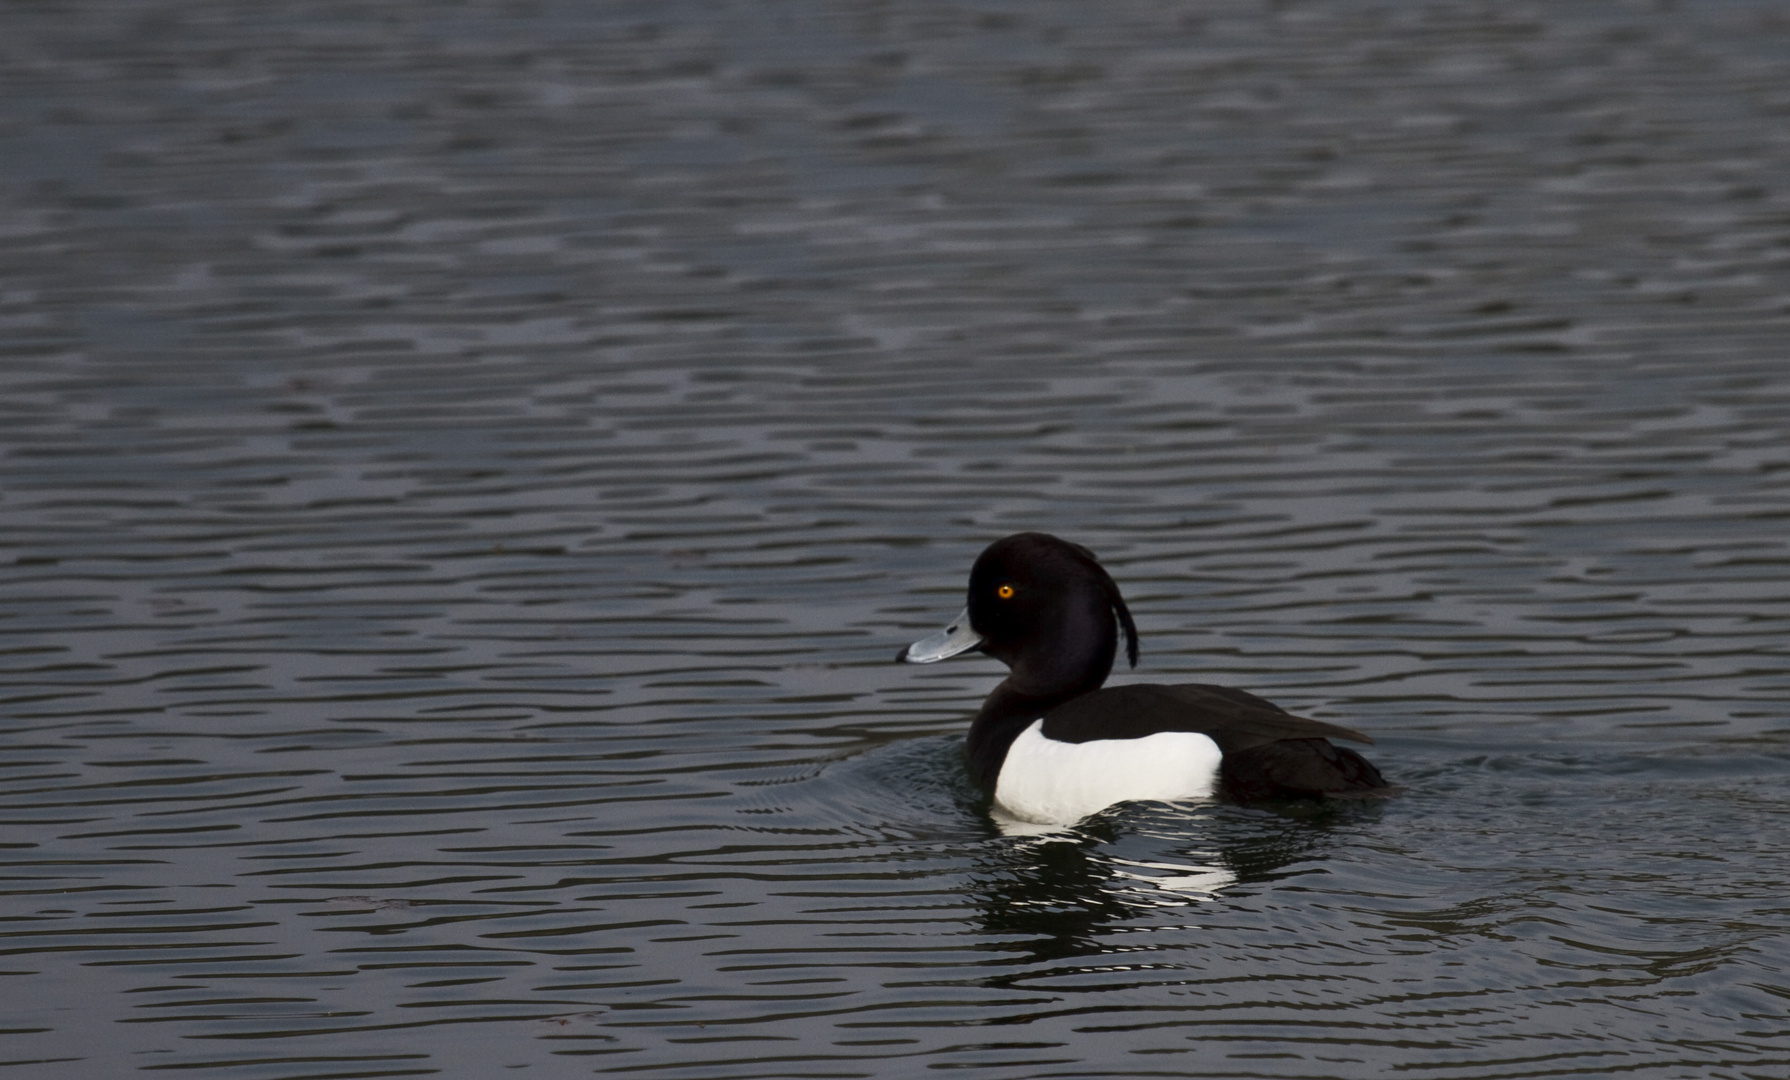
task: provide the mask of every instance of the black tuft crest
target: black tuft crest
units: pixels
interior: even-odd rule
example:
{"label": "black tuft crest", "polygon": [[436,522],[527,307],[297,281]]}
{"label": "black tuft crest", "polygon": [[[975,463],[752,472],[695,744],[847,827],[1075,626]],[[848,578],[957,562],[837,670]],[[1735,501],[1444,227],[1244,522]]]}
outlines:
{"label": "black tuft crest", "polygon": [[1131,615],[1115,585],[1112,595],[1115,611],[1126,636],[1126,652],[1130,667],[1136,668],[1139,657],[1139,648],[1137,632]]}
{"label": "black tuft crest", "polygon": [[1114,579],[1100,564],[1094,553],[1084,546],[1067,541],[1059,541],[1084,560],[1102,584],[1110,603],[1124,633],[1126,641],[1126,654],[1130,667],[1136,668],[1139,657],[1138,635],[1133,619]]}

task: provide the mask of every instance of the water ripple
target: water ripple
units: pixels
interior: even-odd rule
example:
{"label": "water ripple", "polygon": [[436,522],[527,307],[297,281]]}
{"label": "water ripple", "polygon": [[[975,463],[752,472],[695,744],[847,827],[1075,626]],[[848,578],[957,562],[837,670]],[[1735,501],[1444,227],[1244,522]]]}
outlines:
{"label": "water ripple", "polygon": [[[286,1080],[547,1068],[674,1077],[878,1076],[961,1068],[996,1076],[1778,1076],[1790,1067],[1785,689],[1790,302],[1782,157],[1787,22],[1767,5],[1721,0],[1685,10],[1260,5],[777,5],[287,6],[148,1],[10,12],[0,102],[0,973],[5,1071],[49,1079],[171,1070]],[[1064,532],[1102,553],[1143,629],[1144,678],[1229,681],[1375,735],[1374,756],[1408,793],[1379,807],[1126,806],[1064,830],[1022,830],[994,815],[959,763],[960,732],[994,665],[895,668],[888,656],[959,609],[966,566],[988,539],[1019,528]]]}

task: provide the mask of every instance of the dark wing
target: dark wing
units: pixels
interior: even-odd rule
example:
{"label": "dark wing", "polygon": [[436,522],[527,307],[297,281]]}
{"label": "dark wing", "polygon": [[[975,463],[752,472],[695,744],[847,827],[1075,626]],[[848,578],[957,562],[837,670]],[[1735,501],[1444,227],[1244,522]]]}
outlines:
{"label": "dark wing", "polygon": [[1106,688],[1083,695],[1053,709],[1045,716],[1042,735],[1059,742],[1079,743],[1100,739],[1140,738],[1161,731],[1197,732],[1211,737],[1225,756],[1283,740],[1335,738],[1371,744],[1369,737],[1341,726],[1294,715],[1267,700],[1234,688],[1197,684],[1164,685],[1146,684]]}
{"label": "dark wing", "polygon": [[1397,794],[1374,765],[1352,749],[1336,746],[1323,738],[1297,738],[1259,745],[1222,758],[1219,771],[1222,792],[1238,802],[1272,799],[1326,797],[1375,797]]}
{"label": "dark wing", "polygon": [[1221,750],[1220,781],[1224,794],[1238,801],[1325,796],[1376,796],[1394,793],[1375,766],[1353,750],[1332,745],[1329,738],[1371,743],[1368,737],[1345,727],[1294,715],[1264,699],[1234,688],[1198,684],[1121,686],[1092,692],[1051,710],[1044,718],[1042,734],[1056,741],[1077,743],[1100,739],[1138,738],[1163,731],[1197,732],[1211,737]]}

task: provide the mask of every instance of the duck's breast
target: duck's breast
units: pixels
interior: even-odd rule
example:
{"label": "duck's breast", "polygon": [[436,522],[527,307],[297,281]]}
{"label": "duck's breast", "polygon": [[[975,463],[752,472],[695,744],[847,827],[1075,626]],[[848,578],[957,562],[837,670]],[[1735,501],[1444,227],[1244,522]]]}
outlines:
{"label": "duck's breast", "polygon": [[1045,737],[1041,718],[1025,729],[1011,745],[996,782],[994,799],[1003,809],[1023,820],[1042,823],[1070,823],[1121,801],[1207,798],[1215,793],[1221,752],[1214,740],[1200,733],[1167,731],[1129,739],[1099,739],[1078,743],[1061,742]]}

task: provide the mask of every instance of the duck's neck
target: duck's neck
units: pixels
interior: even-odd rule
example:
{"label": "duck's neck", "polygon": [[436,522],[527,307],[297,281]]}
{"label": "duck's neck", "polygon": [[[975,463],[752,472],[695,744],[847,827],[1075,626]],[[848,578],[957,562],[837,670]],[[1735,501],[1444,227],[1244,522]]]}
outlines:
{"label": "duck's neck", "polygon": [[1009,665],[1010,675],[991,692],[971,726],[965,750],[973,773],[984,788],[992,791],[1013,741],[1032,723],[1057,706],[1098,689],[1105,681],[1116,657],[1117,631],[1111,597],[1103,589],[1088,587],[1070,592],[1037,620],[1047,632],[985,646],[983,651]]}
{"label": "duck's neck", "polygon": [[1041,693],[1029,693],[1019,688],[1011,677],[997,686],[985,701],[972,723],[967,737],[965,749],[972,775],[983,788],[992,792],[1011,745],[1024,730],[1055,707],[1098,688],[1104,681],[1104,672],[1099,677],[1053,688]]}

